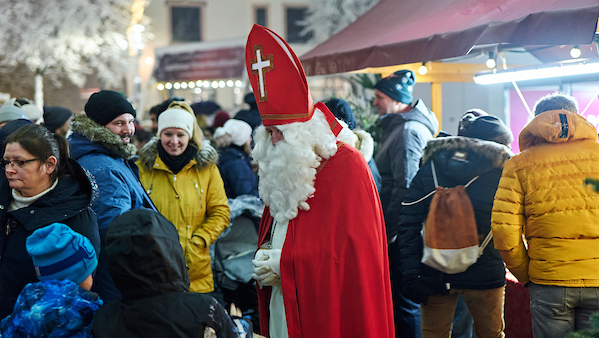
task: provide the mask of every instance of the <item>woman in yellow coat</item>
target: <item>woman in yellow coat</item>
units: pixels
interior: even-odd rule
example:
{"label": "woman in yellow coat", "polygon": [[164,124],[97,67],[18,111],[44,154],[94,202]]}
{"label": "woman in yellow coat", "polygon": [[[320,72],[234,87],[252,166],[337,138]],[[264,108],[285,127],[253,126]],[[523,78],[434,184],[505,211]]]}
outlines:
{"label": "woman in yellow coat", "polygon": [[222,179],[216,164],[218,156],[216,150],[206,141],[202,141],[202,134],[192,110],[186,102],[174,102],[158,118],[158,134],[141,149],[138,164],[141,183],[156,206],[159,212],[176,226],[185,258],[188,266],[191,283],[189,291],[204,293],[212,292],[214,287],[209,247],[229,224],[229,207]]}

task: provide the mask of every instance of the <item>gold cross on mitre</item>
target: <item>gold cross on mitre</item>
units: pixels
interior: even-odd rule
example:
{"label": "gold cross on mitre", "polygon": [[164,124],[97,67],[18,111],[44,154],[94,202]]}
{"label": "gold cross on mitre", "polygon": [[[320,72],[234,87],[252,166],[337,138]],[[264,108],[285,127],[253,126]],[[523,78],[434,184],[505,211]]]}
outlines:
{"label": "gold cross on mitre", "polygon": [[263,50],[262,45],[254,45],[254,49],[256,57],[251,60],[252,72],[258,76],[258,81],[260,93],[260,97],[259,102],[264,102],[268,100],[267,92],[265,82],[265,73],[274,69],[274,58],[272,54],[270,54],[262,59]]}

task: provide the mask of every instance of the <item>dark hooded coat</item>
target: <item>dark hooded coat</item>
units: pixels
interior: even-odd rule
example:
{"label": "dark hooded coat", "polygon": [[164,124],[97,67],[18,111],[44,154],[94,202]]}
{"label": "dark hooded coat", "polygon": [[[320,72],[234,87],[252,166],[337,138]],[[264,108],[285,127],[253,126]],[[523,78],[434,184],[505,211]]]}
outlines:
{"label": "dark hooded coat", "polygon": [[55,222],[59,222],[67,225],[75,231],[87,237],[91,241],[98,254],[100,250],[100,241],[96,216],[91,207],[98,195],[97,186],[92,177],[74,161],[69,159],[73,169],[71,174],[60,177],[57,186],[51,191],[37,200],[27,207],[8,212],[9,206],[13,198],[4,170],[0,174],[0,223],[2,227],[0,235],[0,318],[4,318],[12,312],[18,295],[26,284],[38,281],[31,258],[26,250],[25,243],[27,237],[37,229]]}
{"label": "dark hooded coat", "polygon": [[111,224],[107,234],[106,249],[112,276],[123,297],[123,301],[109,303],[95,313],[93,327],[94,337],[203,337],[206,327],[213,328],[218,337],[237,337],[231,319],[214,298],[204,294],[188,292],[190,281],[178,234],[173,224],[157,212],[139,209],[128,212],[116,218]]}

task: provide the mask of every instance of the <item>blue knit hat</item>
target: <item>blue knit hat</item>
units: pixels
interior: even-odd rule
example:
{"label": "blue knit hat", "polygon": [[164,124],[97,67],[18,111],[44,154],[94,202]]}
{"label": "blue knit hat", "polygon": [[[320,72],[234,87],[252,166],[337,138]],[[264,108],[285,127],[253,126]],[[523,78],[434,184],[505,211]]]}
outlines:
{"label": "blue knit hat", "polygon": [[347,102],[341,99],[334,99],[328,100],[325,104],[333,114],[335,117],[345,122],[348,126],[348,128],[352,130],[356,128],[356,124],[351,107]]}
{"label": "blue knit hat", "polygon": [[61,280],[68,279],[80,285],[94,271],[98,263],[95,250],[88,238],[74,231],[66,225],[61,223],[54,223],[36,230],[26,239],[26,250],[32,258],[36,273],[40,281],[46,280],[57,279]]}
{"label": "blue knit hat", "polygon": [[411,104],[413,100],[413,88],[415,81],[415,77],[413,72],[409,70],[399,70],[387,77],[380,80],[376,83],[375,88],[397,101],[407,104]]}

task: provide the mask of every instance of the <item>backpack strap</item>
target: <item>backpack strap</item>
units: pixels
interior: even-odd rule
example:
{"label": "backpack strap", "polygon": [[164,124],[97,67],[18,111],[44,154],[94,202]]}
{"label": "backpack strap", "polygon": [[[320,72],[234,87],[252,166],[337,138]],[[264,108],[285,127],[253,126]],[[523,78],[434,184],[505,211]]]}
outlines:
{"label": "backpack strap", "polygon": [[431,166],[433,178],[434,183],[435,187],[435,188],[439,186],[437,177],[435,167],[434,162],[431,158]]}
{"label": "backpack strap", "polygon": [[466,184],[463,186],[466,188],[478,178],[481,177],[479,176],[481,175],[477,176],[473,178]]}
{"label": "backpack strap", "polygon": [[[436,188],[439,187],[438,180],[434,163],[435,162],[431,159],[430,163],[431,165],[432,174],[435,187],[435,189],[426,195],[419,199],[415,201],[411,202],[406,202],[402,201],[401,204],[403,206],[409,206],[417,204],[428,198],[436,192]],[[480,177],[480,175],[473,178],[466,184],[463,186],[466,188],[473,183],[476,179]]]}
{"label": "backpack strap", "polygon": [[479,257],[482,256],[484,250],[489,243],[493,237],[493,234],[491,229],[486,237],[479,247]]}

